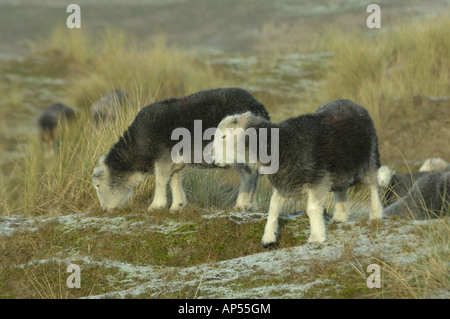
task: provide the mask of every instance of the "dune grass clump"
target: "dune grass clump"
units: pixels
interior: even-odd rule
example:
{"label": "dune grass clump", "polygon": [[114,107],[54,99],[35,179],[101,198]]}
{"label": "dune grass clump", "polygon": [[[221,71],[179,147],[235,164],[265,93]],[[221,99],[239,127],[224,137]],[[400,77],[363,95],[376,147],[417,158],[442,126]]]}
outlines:
{"label": "dune grass clump", "polygon": [[387,32],[350,34],[346,35],[331,33],[324,37],[322,44],[322,49],[329,51],[333,54],[333,64],[326,72],[327,83],[325,90],[330,99],[344,96],[366,106],[377,121],[384,120],[392,113],[394,108],[391,103],[400,99],[406,99],[400,106],[406,111],[411,110],[414,105],[412,101],[414,96],[422,95],[429,97],[446,96],[450,95],[450,89],[448,85],[450,77],[450,40],[448,36],[450,29],[450,19],[446,16],[438,18],[434,17],[402,25]]}
{"label": "dune grass clump", "polygon": [[[223,79],[219,76],[206,64],[200,63],[193,52],[180,50],[167,44],[163,38],[156,38],[145,44],[137,42],[122,32],[105,31],[100,37],[101,41],[97,41],[92,37],[78,30],[68,36],[59,29],[55,28],[44,48],[34,47],[35,53],[49,62],[44,65],[49,65],[53,61],[65,61],[64,77],[66,82],[62,94],[67,104],[78,109],[78,121],[68,129],[60,129],[57,156],[49,161],[43,161],[38,139],[30,138],[23,149],[24,161],[16,164],[15,173],[8,178],[2,178],[4,196],[0,207],[7,208],[9,216],[12,211],[21,211],[32,215],[52,212],[59,214],[82,211],[90,207],[95,207],[96,200],[92,191],[90,176],[98,158],[107,152],[133,121],[135,116],[142,107],[157,100],[176,96],[180,96],[204,89],[223,86]],[[119,113],[114,123],[109,123],[95,130],[89,117],[89,108],[95,101],[116,88],[120,88],[129,92],[130,97]]]}
{"label": "dune grass clump", "polygon": [[436,157],[449,158],[450,154],[447,141],[450,131],[448,127],[448,119],[450,115],[450,40],[450,20],[447,14],[442,16],[432,16],[425,19],[409,21],[392,29],[383,28],[377,31],[371,30],[345,34],[330,32],[322,38],[320,49],[331,52],[332,56],[330,67],[324,71],[325,84],[321,92],[323,100],[332,100],[338,98],[348,98],[366,107],[374,121],[379,138],[381,161],[401,166],[405,158],[409,160]]}

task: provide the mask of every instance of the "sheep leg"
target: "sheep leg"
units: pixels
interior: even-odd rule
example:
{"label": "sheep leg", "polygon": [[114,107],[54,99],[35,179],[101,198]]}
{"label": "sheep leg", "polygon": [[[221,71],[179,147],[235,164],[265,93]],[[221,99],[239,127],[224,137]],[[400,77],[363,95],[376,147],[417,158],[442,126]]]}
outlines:
{"label": "sheep leg", "polygon": [[172,173],[172,166],[170,162],[164,161],[160,161],[155,163],[155,169],[154,173],[155,177],[155,193],[153,201],[149,207],[148,206],[148,211],[159,209],[166,207],[167,203],[167,195],[166,191],[167,189],[167,185],[171,177]]}
{"label": "sheep leg", "polygon": [[247,166],[238,164],[233,166],[234,170],[239,174],[240,178],[240,183],[239,192],[234,209],[239,210],[257,210],[256,196],[257,182],[258,182],[259,174],[257,170],[254,170]]}
{"label": "sheep leg", "polygon": [[370,220],[378,220],[382,218],[382,205],[379,197],[379,193],[378,188],[376,183],[372,184],[368,186],[370,194]]}
{"label": "sheep leg", "polygon": [[262,238],[262,244],[264,248],[268,247],[275,244],[277,240],[278,224],[278,219],[279,215],[283,208],[285,202],[285,198],[281,196],[274,187],[270,203],[268,219],[266,224],[264,234]]}
{"label": "sheep leg", "polygon": [[174,212],[179,210],[186,206],[187,202],[186,196],[182,185],[182,171],[181,169],[175,172],[174,172],[171,178],[170,184],[172,192],[172,204],[170,208],[170,211]]}
{"label": "sheep leg", "polygon": [[334,192],[335,204],[335,210],[333,216],[333,221],[338,222],[346,222],[347,218],[348,209],[347,202],[348,201],[347,194],[347,190],[339,192]]}
{"label": "sheep leg", "polygon": [[308,189],[307,214],[309,218],[310,222],[310,236],[308,240],[309,243],[321,243],[325,241],[326,237],[325,223],[323,218],[324,206],[328,194],[329,188],[321,187]]}
{"label": "sheep leg", "polygon": [[370,195],[370,215],[369,220],[378,220],[382,218],[383,211],[382,210],[382,205],[380,199],[378,185],[378,178],[377,180],[378,173],[378,169],[373,169],[368,172],[364,178],[363,183],[368,187]]}

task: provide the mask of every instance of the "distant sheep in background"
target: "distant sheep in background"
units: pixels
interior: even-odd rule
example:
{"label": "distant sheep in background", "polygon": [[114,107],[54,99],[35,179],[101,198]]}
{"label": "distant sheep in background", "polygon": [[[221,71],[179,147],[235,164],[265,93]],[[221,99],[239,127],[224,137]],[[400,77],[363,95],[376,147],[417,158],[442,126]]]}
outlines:
{"label": "distant sheep in background", "polygon": [[417,179],[429,174],[429,172],[417,172],[409,174],[397,174],[387,166],[381,166],[378,171],[378,183],[380,190],[382,201],[385,206],[391,204],[407,194]]}
{"label": "distant sheep in background", "polygon": [[101,123],[115,120],[119,109],[125,102],[129,98],[129,94],[125,91],[121,89],[117,89],[107,94],[93,104],[90,109],[90,116],[93,123],[96,128]]}
{"label": "distant sheep in background", "polygon": [[450,171],[450,163],[448,163],[444,160],[441,158],[430,158],[425,161],[419,170],[421,172],[433,172],[446,171]]}
{"label": "distant sheep in background", "polygon": [[55,155],[55,151],[57,136],[56,136],[58,127],[67,124],[75,119],[76,111],[72,108],[59,103],[48,106],[43,110],[42,110],[38,117],[38,122],[39,134],[40,140],[42,144],[44,153],[44,158],[49,159]]}
{"label": "distant sheep in background", "polygon": [[384,210],[384,214],[386,217],[397,216],[404,218],[411,217],[409,218],[421,219],[441,217],[444,215],[448,215],[450,208],[450,172],[437,172],[435,173],[427,173],[416,181],[407,194],[400,199],[389,206]]}
{"label": "distant sheep in background", "polygon": [[[349,100],[337,100],[323,105],[314,113],[288,119],[279,123],[272,123],[268,120],[250,113],[228,116],[220,122],[214,143],[215,162],[223,166],[226,150],[223,142],[228,128],[247,130],[254,127],[259,135],[258,129],[265,128],[269,132],[274,128],[279,128],[279,168],[275,173],[267,175],[273,190],[269,210],[269,214],[262,240],[264,248],[277,243],[278,218],[288,198],[298,196],[305,192],[308,196],[307,209],[311,230],[309,242],[316,243],[324,242],[326,238],[325,222],[323,218],[324,206],[330,191],[334,192],[336,209],[333,218],[335,222],[346,222],[348,212],[347,197],[348,188],[361,182],[370,189],[370,220],[379,220],[382,216],[382,207],[379,197],[377,183],[377,171],[380,166],[377,138],[373,122],[368,113],[363,107]],[[254,169],[260,169],[264,166],[258,157],[258,164],[247,163]],[[267,149],[271,149],[271,137],[267,142]],[[233,160],[237,161],[237,151]]]}

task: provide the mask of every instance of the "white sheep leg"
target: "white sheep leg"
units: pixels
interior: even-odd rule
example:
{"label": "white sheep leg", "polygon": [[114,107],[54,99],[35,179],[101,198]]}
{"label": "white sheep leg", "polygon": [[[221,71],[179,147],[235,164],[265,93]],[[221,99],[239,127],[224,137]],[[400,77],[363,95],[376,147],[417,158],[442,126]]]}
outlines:
{"label": "white sheep leg", "polygon": [[250,194],[246,192],[239,192],[234,209],[237,210],[247,210],[246,208],[251,199],[251,194]]}
{"label": "white sheep leg", "polygon": [[148,206],[148,211],[159,209],[166,207],[167,203],[167,195],[166,193],[167,185],[171,177],[171,165],[168,164],[162,161],[155,163],[155,193],[153,201],[149,207]]}
{"label": "white sheep leg", "polygon": [[239,192],[234,209],[239,210],[257,210],[256,195],[257,184],[259,176],[259,172],[241,164],[233,165],[233,169],[239,174],[240,178],[240,183]]}
{"label": "white sheep leg", "polygon": [[368,186],[370,193],[370,220],[378,220],[382,218],[382,205],[379,197],[379,193],[378,189],[377,184],[371,184]]}
{"label": "white sheep leg", "polygon": [[278,219],[279,215],[283,208],[285,202],[285,198],[281,196],[274,187],[270,203],[268,219],[266,224],[264,234],[262,238],[262,244],[265,248],[276,243],[277,239],[278,223]]}
{"label": "white sheep leg", "polygon": [[338,222],[346,222],[347,218],[348,209],[347,200],[348,202],[347,194],[347,190],[339,192],[334,192],[335,206],[335,210],[333,216],[333,221]]}
{"label": "white sheep leg", "polygon": [[324,205],[326,201],[329,189],[324,190],[324,186],[312,189],[308,189],[307,214],[309,218],[310,222],[310,236],[308,240],[309,243],[321,243],[325,241],[326,237],[325,223],[323,217]]}
{"label": "white sheep leg", "polygon": [[172,204],[170,208],[170,211],[174,212],[180,210],[186,206],[187,202],[186,196],[182,185],[182,170],[177,170],[172,176],[170,183],[171,188],[172,192]]}

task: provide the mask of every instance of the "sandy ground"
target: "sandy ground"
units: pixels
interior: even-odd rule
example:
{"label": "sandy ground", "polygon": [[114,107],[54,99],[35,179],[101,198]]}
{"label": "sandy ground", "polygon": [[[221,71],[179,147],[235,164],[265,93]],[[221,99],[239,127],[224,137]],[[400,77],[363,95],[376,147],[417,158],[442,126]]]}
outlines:
{"label": "sandy ground", "polygon": [[[239,258],[187,267],[166,267],[151,265],[138,265],[105,259],[99,260],[77,254],[73,255],[70,259],[57,256],[42,260],[35,260],[27,264],[13,266],[18,268],[49,262],[68,265],[75,260],[82,265],[83,271],[89,271],[89,267],[113,268],[119,272],[108,279],[112,291],[104,294],[85,296],[89,298],[123,298],[150,297],[161,298],[184,289],[195,291],[194,298],[301,298],[314,296],[327,297],[339,297],[339,289],[347,289],[338,278],[345,269],[361,269],[361,285],[371,273],[364,273],[366,265],[362,265],[359,261],[375,257],[387,261],[394,267],[405,267],[417,262],[427,254],[423,246],[420,227],[441,221],[383,221],[376,233],[366,225],[361,226],[354,216],[348,223],[339,225],[328,233],[328,240],[323,244],[306,244],[284,249],[276,249]],[[58,221],[68,231],[90,227],[96,227],[100,233],[105,232],[131,233],[136,226],[136,222],[130,217],[107,217],[103,218],[89,217],[89,213],[41,219],[28,219],[18,216],[0,218],[0,235],[8,236],[18,231],[32,231],[41,223]],[[266,218],[264,213],[219,212],[205,212],[204,218],[223,218],[234,219],[240,222],[249,223]],[[186,223],[169,221],[149,230],[172,236],[185,229]],[[331,263],[336,267],[334,274],[325,278],[317,278],[310,276],[310,268]],[[299,226],[303,217],[303,213],[291,213],[280,217],[289,221],[286,227],[297,227],[300,234],[307,231]],[[449,291],[434,292],[434,297],[445,298],[450,297]],[[285,277],[294,277],[291,283]],[[277,278],[283,283],[276,283]],[[190,231],[196,231],[193,226]]]}

